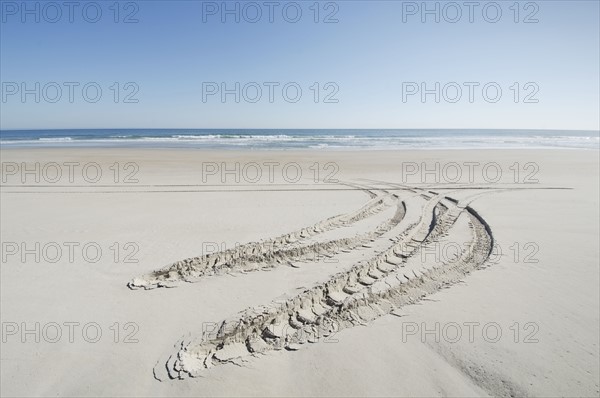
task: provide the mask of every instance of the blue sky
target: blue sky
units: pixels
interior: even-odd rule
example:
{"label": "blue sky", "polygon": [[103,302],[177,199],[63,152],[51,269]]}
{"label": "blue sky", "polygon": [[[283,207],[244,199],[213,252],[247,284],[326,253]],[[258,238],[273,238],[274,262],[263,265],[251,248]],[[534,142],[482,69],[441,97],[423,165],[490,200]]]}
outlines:
{"label": "blue sky", "polygon": [[[426,8],[439,7],[439,23],[433,14],[422,15],[424,2],[380,1],[286,2],[119,1],[74,2],[72,18],[63,2],[27,1],[27,6],[33,13],[25,13],[21,2],[1,0],[0,55],[2,90],[0,129],[52,128],[464,128],[599,129],[600,90],[599,73],[599,1],[553,1],[519,2],[512,1],[476,2],[471,23],[465,2],[426,2]],[[233,93],[221,98],[222,85],[233,91],[239,82],[239,103]],[[236,13],[222,15],[224,7],[238,11],[239,22],[235,21]],[[422,85],[433,92],[421,98]],[[439,85],[439,102],[435,102],[436,81]],[[256,101],[256,86],[260,87],[263,95]],[[219,92],[209,96],[207,89],[216,87]],[[69,102],[69,83],[73,89],[73,101]],[[463,16],[452,24],[458,9]],[[407,89],[419,89],[414,95],[407,95]],[[273,102],[269,101],[269,86],[273,89]],[[97,86],[103,91],[94,101]],[[269,7],[273,7],[273,23],[270,19]],[[461,88],[462,96],[458,100],[456,88]],[[23,88],[33,92],[22,97]],[[469,84],[474,98],[469,102]],[[81,89],[88,83],[86,97]],[[303,94],[295,99],[297,87]],[[56,100],[59,86],[62,96]]]}

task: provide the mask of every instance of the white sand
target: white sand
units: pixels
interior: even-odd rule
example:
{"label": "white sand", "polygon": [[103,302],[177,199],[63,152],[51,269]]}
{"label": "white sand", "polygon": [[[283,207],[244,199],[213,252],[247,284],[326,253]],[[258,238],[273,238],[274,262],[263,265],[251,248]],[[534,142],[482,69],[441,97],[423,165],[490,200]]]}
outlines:
{"label": "white sand", "polygon": [[[85,182],[77,168],[74,183],[66,175],[53,185],[50,174],[35,183],[31,174],[24,185],[17,175],[3,175],[1,202],[3,258],[0,277],[3,341],[1,347],[1,395],[6,396],[261,396],[479,396],[484,395],[599,396],[599,160],[597,151],[560,150],[364,152],[214,152],[189,150],[13,149],[1,151],[3,165],[40,162],[40,171],[51,162],[99,163],[104,177],[96,184]],[[225,346],[244,358],[199,371],[199,377],[169,380],[166,358],[179,352],[174,346],[185,334],[192,340],[202,335],[203,326],[237,316],[243,310],[295,295],[378,255],[418,216],[428,200],[406,190],[376,182],[412,185],[462,200],[478,193],[471,205],[490,226],[494,240],[504,253],[445,289],[430,294],[417,303],[396,308],[393,313],[364,320],[314,344],[301,344],[298,351],[270,350],[254,357],[229,340]],[[287,234],[340,214],[352,214],[371,199],[365,191],[350,186],[313,181],[316,161],[322,180],[337,165],[336,179],[369,188],[385,199],[384,206],[306,238],[306,242],[323,242],[365,234],[392,219],[403,200],[407,207],[403,220],[375,239],[368,249],[351,247],[315,261],[258,264],[269,269],[243,273],[247,263],[241,260],[229,275],[222,266],[218,275],[196,275],[195,283],[180,282],[181,276],[172,275],[168,288],[129,290],[127,283],[177,261],[202,254],[202,247],[214,243],[226,249]],[[254,184],[251,167],[237,184],[231,174],[224,185],[218,174],[202,179],[202,165],[239,162],[241,171],[249,162],[263,163],[278,162],[272,183],[264,166],[262,178]],[[65,249],[56,263],[46,261],[53,252],[36,262],[32,253],[25,258],[5,252],[14,243],[32,247],[55,242]],[[446,235],[437,237],[441,244],[470,242],[474,233],[464,210]],[[97,243],[103,251],[98,263],[86,262],[78,248],[71,263],[64,242]],[[421,174],[402,175],[421,163],[440,163],[441,181],[421,184]],[[473,183],[466,175],[456,184],[447,183],[454,176],[448,162],[457,162],[466,173],[464,162],[478,162]],[[95,321],[104,333],[97,343],[85,342],[80,326]],[[293,161],[300,166],[303,179],[292,184],[293,170],[284,178],[280,167]],[[137,164],[139,183],[122,184],[128,161]],[[420,252],[403,269],[431,267],[433,254],[423,263]],[[493,167],[481,175],[484,163],[497,162],[504,175],[494,183]],[[60,324],[63,335],[57,343],[48,342],[56,334],[50,323]],[[80,323],[70,343],[65,321]],[[40,342],[35,343],[36,332],[23,335],[22,326],[33,328],[38,321]],[[124,263],[124,256],[137,246],[136,263]],[[110,165],[120,164],[119,184],[114,182]],[[137,327],[136,342],[126,343],[126,335]],[[117,262],[110,248],[116,241],[121,250]],[[478,322],[471,342],[468,335],[469,322]],[[119,321],[120,334],[116,343],[111,325]],[[539,183],[522,184],[531,171]],[[440,330],[421,336],[423,327],[433,331],[438,322]],[[510,166],[519,163],[518,183]],[[457,324],[463,334],[453,343]],[[503,335],[494,343],[496,326]],[[203,347],[196,339],[188,349]]]}

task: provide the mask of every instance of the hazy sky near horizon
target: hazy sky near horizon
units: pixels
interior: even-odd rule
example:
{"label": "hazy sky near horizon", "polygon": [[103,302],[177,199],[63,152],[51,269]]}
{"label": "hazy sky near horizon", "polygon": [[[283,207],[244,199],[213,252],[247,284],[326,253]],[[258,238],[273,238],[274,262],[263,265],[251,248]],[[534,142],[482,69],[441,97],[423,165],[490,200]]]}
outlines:
{"label": "hazy sky near horizon", "polygon": [[108,128],[447,128],[600,129],[600,61],[599,1],[404,2],[400,1],[227,1],[134,1],[58,2],[38,1],[18,2],[1,0],[0,53],[1,102],[0,129]]}

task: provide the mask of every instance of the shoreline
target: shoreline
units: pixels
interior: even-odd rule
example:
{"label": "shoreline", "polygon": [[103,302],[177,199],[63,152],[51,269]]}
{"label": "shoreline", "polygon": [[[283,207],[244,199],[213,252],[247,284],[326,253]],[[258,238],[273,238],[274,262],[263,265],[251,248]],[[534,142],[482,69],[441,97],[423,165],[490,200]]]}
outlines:
{"label": "shoreline", "polygon": [[87,129],[85,130],[29,130],[0,132],[0,147],[31,148],[121,148],[243,150],[275,151],[284,150],[326,150],[334,152],[350,150],[363,151],[408,150],[425,150],[436,149],[445,150],[544,149],[565,148],[600,149],[600,131],[588,130],[509,130],[490,129],[488,130],[442,129],[275,129]]}

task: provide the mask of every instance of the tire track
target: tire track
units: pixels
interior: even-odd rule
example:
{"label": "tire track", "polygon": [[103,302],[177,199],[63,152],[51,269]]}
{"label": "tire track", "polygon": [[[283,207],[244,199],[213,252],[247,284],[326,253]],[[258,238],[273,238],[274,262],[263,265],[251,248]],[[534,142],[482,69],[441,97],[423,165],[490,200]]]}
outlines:
{"label": "tire track", "polygon": [[[392,219],[364,235],[364,239],[375,237],[378,244],[388,235],[392,234],[384,250],[377,252],[369,260],[356,262],[348,269],[338,273],[293,297],[273,302],[268,305],[250,308],[231,318],[222,321],[216,333],[206,333],[193,339],[180,340],[175,346],[175,353],[166,360],[159,360],[153,374],[158,380],[177,379],[200,376],[207,368],[224,363],[243,363],[249,357],[272,350],[296,350],[306,343],[312,343],[327,338],[341,329],[358,325],[363,325],[404,305],[415,303],[427,295],[464,278],[466,274],[482,266],[491,254],[494,243],[492,232],[488,224],[469,204],[468,198],[460,201],[439,193],[415,188],[406,188],[413,196],[401,201],[397,196],[397,209]],[[467,239],[469,244],[453,261],[434,265],[418,260],[416,255],[433,244],[454,235]],[[356,246],[348,245],[351,252]]]}
{"label": "tire track", "polygon": [[[358,184],[345,183],[343,184],[357,188],[368,194],[372,198],[360,208],[352,212],[331,217],[308,227],[261,242],[252,242],[219,252],[194,257],[175,262],[163,268],[134,279],[127,284],[130,289],[152,289],[160,287],[174,287],[180,282],[195,282],[206,276],[235,271],[246,272],[272,268],[282,264],[298,267],[297,262],[304,262],[314,260],[322,256],[330,257],[342,251],[349,251],[373,241],[398,224],[403,217],[404,206],[396,195],[384,190],[366,188]],[[379,225],[373,230],[356,236],[320,241],[314,239],[328,232],[348,227],[367,219],[394,205],[396,210],[392,218]]]}

